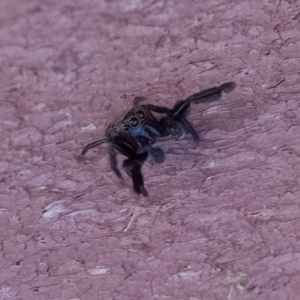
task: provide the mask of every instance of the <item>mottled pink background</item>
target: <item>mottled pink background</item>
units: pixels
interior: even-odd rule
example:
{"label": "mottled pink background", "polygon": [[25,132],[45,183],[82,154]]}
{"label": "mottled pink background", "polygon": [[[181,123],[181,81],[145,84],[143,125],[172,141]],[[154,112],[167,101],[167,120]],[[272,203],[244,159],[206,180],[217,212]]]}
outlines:
{"label": "mottled pink background", "polygon": [[[299,71],[300,67],[300,7],[297,1],[288,0],[140,1],[0,0],[0,120],[1,124],[0,199],[1,252],[0,259],[0,300],[33,300],[133,300],[137,299],[180,300],[291,300],[298,299],[300,292],[300,209],[299,205],[300,143]],[[110,171],[106,144],[89,152],[86,160],[79,160],[78,156],[85,145],[104,136],[104,130],[117,114],[130,108],[135,95],[145,96],[150,103],[172,106],[177,100],[227,81],[235,81],[238,88],[218,102],[193,106],[189,118],[203,139],[198,146],[191,139],[161,144],[167,158],[163,165],[144,164],[145,183],[150,196],[146,198],[136,196],[132,191],[130,177],[122,182]]]}

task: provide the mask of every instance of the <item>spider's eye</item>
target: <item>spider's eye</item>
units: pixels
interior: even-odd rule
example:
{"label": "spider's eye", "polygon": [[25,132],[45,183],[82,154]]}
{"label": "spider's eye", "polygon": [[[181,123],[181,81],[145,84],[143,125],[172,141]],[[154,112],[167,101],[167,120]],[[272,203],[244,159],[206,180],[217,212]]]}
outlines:
{"label": "spider's eye", "polygon": [[144,105],[139,106],[141,107],[141,109],[145,110],[146,108],[146,106]]}
{"label": "spider's eye", "polygon": [[123,129],[127,131],[128,130],[130,126],[128,124],[124,124],[123,128],[125,128]]}
{"label": "spider's eye", "polygon": [[138,124],[139,123],[137,118],[135,117],[134,117],[130,119],[130,124],[133,126],[131,127],[136,127]]}
{"label": "spider's eye", "polygon": [[139,112],[138,110],[136,114],[140,119],[144,119],[145,117],[145,115],[143,111],[139,110]]}

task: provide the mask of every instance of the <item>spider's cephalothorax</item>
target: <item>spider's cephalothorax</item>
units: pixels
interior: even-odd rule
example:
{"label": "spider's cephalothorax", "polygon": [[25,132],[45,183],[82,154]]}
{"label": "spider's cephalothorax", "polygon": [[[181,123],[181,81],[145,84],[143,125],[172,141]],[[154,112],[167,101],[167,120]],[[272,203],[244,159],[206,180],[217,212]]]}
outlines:
{"label": "spider's cephalothorax", "polygon": [[[116,153],[119,152],[128,158],[123,162],[123,167],[128,175],[132,178],[134,190],[137,194],[141,194],[145,196],[148,194],[144,186],[141,168],[150,153],[156,163],[164,163],[164,154],[161,148],[152,146],[162,138],[169,137],[177,138],[186,133],[190,133],[195,141],[199,141],[199,136],[192,126],[186,118],[188,109],[191,103],[200,103],[218,101],[221,97],[223,92],[228,93],[232,91],[235,87],[235,82],[229,82],[220,86],[201,91],[188,97],[187,99],[179,101],[170,109],[166,107],[158,106],[150,104],[139,104],[144,98],[140,97],[136,97],[134,101],[134,107],[123,116],[117,119],[108,126],[105,132],[106,138],[99,140],[87,145],[82,152],[82,156],[90,149],[100,145],[105,142],[109,143],[109,155],[111,168],[118,177],[123,178],[117,167]],[[161,115],[161,118],[156,118],[152,112]]]}

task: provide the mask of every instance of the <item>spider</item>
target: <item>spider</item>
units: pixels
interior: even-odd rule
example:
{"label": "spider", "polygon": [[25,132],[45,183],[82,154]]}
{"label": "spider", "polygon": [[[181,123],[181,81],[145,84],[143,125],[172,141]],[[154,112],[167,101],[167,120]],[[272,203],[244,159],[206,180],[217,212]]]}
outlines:
{"label": "spider", "polygon": [[[187,99],[179,101],[171,109],[166,107],[149,104],[139,104],[146,98],[140,97],[134,97],[134,107],[124,115],[118,118],[108,126],[105,132],[105,138],[96,141],[85,146],[81,155],[85,155],[89,149],[99,146],[104,143],[109,143],[109,156],[111,169],[119,178],[123,179],[117,165],[117,160],[116,156],[118,152],[128,158],[123,163],[123,167],[127,174],[132,178],[133,188],[136,193],[145,196],[149,195],[144,186],[143,176],[141,171],[143,164],[149,155],[154,159],[155,163],[160,164],[165,161],[164,153],[162,149],[153,145],[164,138],[169,137],[176,139],[182,136],[186,133],[190,134],[195,141],[199,141],[199,137],[197,133],[186,117],[188,109],[191,103],[205,103],[217,101],[221,98],[222,94],[231,92],[235,87],[235,82],[228,82],[219,86],[210,88],[199,92],[188,97]],[[153,113],[162,117],[155,117]]]}

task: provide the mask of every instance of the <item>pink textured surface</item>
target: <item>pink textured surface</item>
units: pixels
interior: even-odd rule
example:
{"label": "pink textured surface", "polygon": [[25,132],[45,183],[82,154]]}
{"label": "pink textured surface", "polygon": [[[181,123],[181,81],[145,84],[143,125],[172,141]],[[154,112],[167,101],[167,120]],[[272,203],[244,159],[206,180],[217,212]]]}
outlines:
{"label": "pink textured surface", "polygon": [[[223,300],[244,299],[275,300],[298,299],[300,291],[300,233],[299,180],[300,169],[299,46],[299,6],[296,1],[232,1],[226,0],[204,1],[73,1],[1,0],[0,5],[0,53],[1,69],[0,90],[1,150],[0,173],[0,222],[1,228],[0,299],[125,300],[138,299]],[[132,191],[130,178],[121,183],[110,170],[105,146],[90,152],[86,161],[76,159],[84,145],[102,137],[106,127],[118,113],[131,107],[134,95],[144,95],[151,103],[171,106],[178,100],[200,90],[232,80],[236,81],[238,88],[217,103],[194,106],[189,118],[199,133],[202,140],[198,147],[191,139],[161,144],[167,155],[164,165],[145,164],[143,171],[150,198],[137,197]]]}

